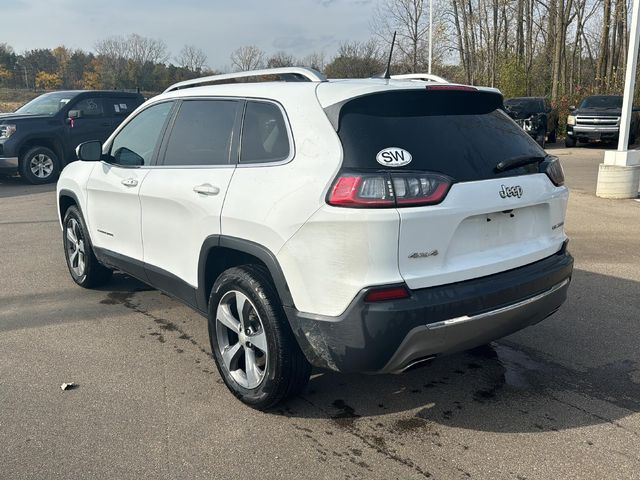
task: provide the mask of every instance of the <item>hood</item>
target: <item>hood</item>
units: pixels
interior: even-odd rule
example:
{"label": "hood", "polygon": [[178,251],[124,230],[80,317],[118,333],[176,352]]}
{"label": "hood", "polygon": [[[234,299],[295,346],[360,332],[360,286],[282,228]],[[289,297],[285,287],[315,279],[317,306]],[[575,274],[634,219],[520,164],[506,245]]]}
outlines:
{"label": "hood", "polygon": [[621,108],[579,108],[570,113],[573,115],[606,116],[621,116]]}
{"label": "hood", "polygon": [[30,115],[11,113],[0,113],[0,123],[8,123],[16,121],[31,120],[36,120],[49,119],[53,117],[47,115]]}

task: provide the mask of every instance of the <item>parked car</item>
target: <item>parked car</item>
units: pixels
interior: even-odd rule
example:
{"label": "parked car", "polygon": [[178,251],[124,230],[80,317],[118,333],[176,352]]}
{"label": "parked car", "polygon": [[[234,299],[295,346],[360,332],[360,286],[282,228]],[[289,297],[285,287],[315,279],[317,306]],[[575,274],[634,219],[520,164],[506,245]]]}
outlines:
{"label": "parked car", "polygon": [[66,164],[76,159],[74,150],[77,145],[86,141],[97,139],[104,141],[124,119],[145,100],[140,94],[115,91],[59,91],[41,95],[10,114],[0,114],[0,174],[13,174],[17,172],[27,181],[33,184],[40,184],[54,181]]}
{"label": "parked car", "polygon": [[[622,110],[623,97],[615,95],[597,95],[585,97],[578,107],[570,106],[571,113],[567,116],[567,136],[564,143],[568,147],[575,147],[579,142],[610,141],[617,141],[619,133]],[[629,140],[629,144],[635,143],[639,124],[637,111],[635,107],[631,120]]]}
{"label": "parked car", "polygon": [[518,97],[508,99],[504,102],[507,113],[515,120],[517,124],[535,140],[540,146],[544,148],[546,141],[553,143],[557,140],[558,120],[558,109],[552,108],[548,100],[541,97]]}
{"label": "parked car", "polygon": [[[548,155],[502,112],[503,96],[495,89],[410,80],[366,79],[327,81],[320,73],[299,67],[205,77],[176,84],[142,106],[104,142],[87,142],[77,148],[80,161],[66,167],[58,181],[57,194],[65,257],[72,279],[86,289],[106,283],[117,268],[179,299],[208,318],[211,349],[222,378],[234,395],[254,408],[265,409],[304,389],[312,366],[336,371],[381,373],[400,372],[441,355],[482,345],[538,322],[554,313],[565,300],[573,266],[563,226],[568,195],[559,159]],[[307,81],[223,84],[241,77],[258,77],[268,75]]]}

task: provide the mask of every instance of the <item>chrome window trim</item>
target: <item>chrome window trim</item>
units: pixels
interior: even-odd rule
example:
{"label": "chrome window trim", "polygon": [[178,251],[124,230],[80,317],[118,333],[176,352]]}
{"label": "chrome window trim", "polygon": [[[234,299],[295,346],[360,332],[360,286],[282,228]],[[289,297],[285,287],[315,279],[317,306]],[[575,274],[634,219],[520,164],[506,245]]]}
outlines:
{"label": "chrome window trim", "polygon": [[[237,160],[227,165],[164,165],[126,166],[110,163],[102,160],[103,163],[123,168],[176,169],[207,169],[230,168],[249,168],[279,166],[290,163],[295,157],[296,151],[295,143],[289,118],[284,108],[281,103],[275,100],[261,97],[211,96],[208,95],[186,96],[178,96],[160,100],[146,105],[144,109],[138,111],[128,117],[126,121],[122,123],[111,138],[115,139],[116,135],[134,118],[148,108],[161,103],[170,101],[172,102],[192,100],[220,100],[251,101],[275,104],[279,108],[285,122],[289,144],[289,155],[284,159],[279,161],[243,163],[239,162],[242,143],[242,132],[244,125],[244,110],[242,113],[242,127],[240,132],[238,156]],[[107,145],[110,150],[112,140],[103,146],[103,156]]]}

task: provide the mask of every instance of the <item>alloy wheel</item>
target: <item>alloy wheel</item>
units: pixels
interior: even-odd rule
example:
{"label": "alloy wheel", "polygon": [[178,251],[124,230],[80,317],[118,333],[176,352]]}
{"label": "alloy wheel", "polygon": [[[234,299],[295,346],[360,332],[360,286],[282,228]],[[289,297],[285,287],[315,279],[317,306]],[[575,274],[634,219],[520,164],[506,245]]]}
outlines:
{"label": "alloy wheel", "polygon": [[54,163],[52,159],[47,155],[43,153],[40,153],[33,156],[29,162],[29,166],[32,173],[37,177],[41,179],[48,178],[52,173],[54,169]]}
{"label": "alloy wheel", "polygon": [[79,223],[75,218],[71,218],[67,224],[66,232],[67,244],[67,256],[69,261],[69,265],[76,277],[80,277],[84,274],[86,265],[86,260],[85,245],[81,229]]}
{"label": "alloy wheel", "polygon": [[241,386],[247,389],[253,389],[259,386],[263,380],[266,372],[268,353],[267,340],[262,321],[254,305],[244,293],[232,289],[224,295],[218,305],[216,313],[216,326],[217,346],[225,368],[233,379]]}

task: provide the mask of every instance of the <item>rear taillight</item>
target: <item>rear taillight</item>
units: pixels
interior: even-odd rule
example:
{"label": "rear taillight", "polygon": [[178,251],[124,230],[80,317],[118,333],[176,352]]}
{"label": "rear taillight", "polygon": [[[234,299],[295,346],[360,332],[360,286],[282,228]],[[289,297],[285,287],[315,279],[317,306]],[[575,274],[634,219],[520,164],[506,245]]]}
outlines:
{"label": "rear taillight", "polygon": [[332,188],[329,200],[330,205],[340,206],[381,207],[395,206],[392,190],[388,180],[385,176],[369,175],[344,174],[338,177]]}
{"label": "rear taillight", "polygon": [[433,205],[441,202],[446,196],[452,183],[451,179],[443,175],[431,173],[376,173],[372,174],[342,173],[335,181],[329,193],[327,201],[330,205],[348,207],[395,207]]}
{"label": "rear taillight", "polygon": [[546,174],[555,186],[560,186],[564,185],[565,178],[562,166],[560,161],[558,157],[552,156],[548,156],[540,165],[540,171],[546,173]]}

